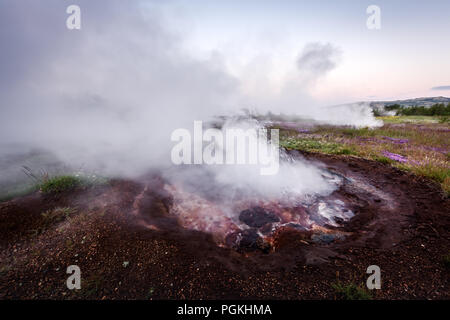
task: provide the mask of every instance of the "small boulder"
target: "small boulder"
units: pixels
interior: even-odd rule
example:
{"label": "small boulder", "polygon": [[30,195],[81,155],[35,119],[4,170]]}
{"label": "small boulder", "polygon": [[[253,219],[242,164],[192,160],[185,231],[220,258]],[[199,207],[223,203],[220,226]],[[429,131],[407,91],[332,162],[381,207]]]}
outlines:
{"label": "small boulder", "polygon": [[279,217],[274,213],[270,211],[264,209],[260,207],[253,207],[255,208],[248,209],[241,212],[239,216],[239,220],[243,222],[249,226],[255,228],[259,228],[267,224],[280,221]]}
{"label": "small boulder", "polygon": [[237,250],[246,252],[259,250],[268,253],[270,250],[270,245],[267,243],[258,235],[257,230],[252,228],[231,233],[226,237],[225,241],[228,246],[232,247]]}

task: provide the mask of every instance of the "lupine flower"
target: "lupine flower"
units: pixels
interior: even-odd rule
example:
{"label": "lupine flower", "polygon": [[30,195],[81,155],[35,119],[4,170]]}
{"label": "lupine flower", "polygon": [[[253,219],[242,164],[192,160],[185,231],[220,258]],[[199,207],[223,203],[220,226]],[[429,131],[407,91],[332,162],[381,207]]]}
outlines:
{"label": "lupine flower", "polygon": [[408,162],[407,158],[401,155],[393,153],[387,151],[383,151],[383,155],[387,157],[392,160],[399,162],[404,163]]}

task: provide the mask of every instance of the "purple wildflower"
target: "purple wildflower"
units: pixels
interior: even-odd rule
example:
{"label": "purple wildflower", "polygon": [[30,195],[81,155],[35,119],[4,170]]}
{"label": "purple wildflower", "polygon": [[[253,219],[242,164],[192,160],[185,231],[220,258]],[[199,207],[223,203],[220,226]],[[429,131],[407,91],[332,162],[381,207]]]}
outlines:
{"label": "purple wildflower", "polygon": [[404,139],[394,138],[386,136],[381,137],[386,140],[392,141],[393,143],[400,144],[408,143],[409,141],[408,139]]}
{"label": "purple wildflower", "polygon": [[423,149],[432,151],[437,152],[439,152],[445,154],[448,152],[448,149],[437,147],[426,146],[422,146]]}
{"label": "purple wildflower", "polygon": [[407,158],[404,156],[397,154],[386,151],[383,151],[383,155],[387,157],[392,160],[399,162],[404,163],[408,162]]}

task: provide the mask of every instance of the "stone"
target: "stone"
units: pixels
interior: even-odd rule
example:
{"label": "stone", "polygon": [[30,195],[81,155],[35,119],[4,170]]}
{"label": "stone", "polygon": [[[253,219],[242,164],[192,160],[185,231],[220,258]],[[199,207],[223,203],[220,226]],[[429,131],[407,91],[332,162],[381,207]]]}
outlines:
{"label": "stone", "polygon": [[253,207],[253,208],[242,211],[239,216],[239,220],[251,227],[259,228],[269,223],[281,221],[276,214],[270,211],[264,209],[260,207]]}

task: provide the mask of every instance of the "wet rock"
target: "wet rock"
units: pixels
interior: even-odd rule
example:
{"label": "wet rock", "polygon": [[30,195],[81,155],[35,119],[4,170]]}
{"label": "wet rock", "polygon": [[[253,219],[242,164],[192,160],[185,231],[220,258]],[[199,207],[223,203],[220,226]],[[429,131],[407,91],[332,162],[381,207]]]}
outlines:
{"label": "wet rock", "polygon": [[343,224],[345,221],[343,218],[339,217],[334,217],[333,220],[338,224]]}
{"label": "wet rock", "polygon": [[308,229],[303,226],[299,224],[293,223],[288,223],[284,226],[287,227],[291,228],[301,231],[305,231]]}
{"label": "wet rock", "polygon": [[272,223],[268,223],[266,224],[260,228],[259,229],[260,232],[264,235],[266,235],[272,233],[273,230]]}
{"label": "wet rock", "polygon": [[252,228],[253,229],[248,229],[232,233],[227,236],[224,242],[229,246],[239,251],[254,251],[259,250],[268,253],[270,250],[270,245],[267,243],[258,235],[257,230]]}
{"label": "wet rock", "polygon": [[311,238],[313,242],[320,243],[324,243],[328,244],[333,242],[337,240],[339,240],[343,238],[343,236],[339,234],[313,234]]}
{"label": "wet rock", "polygon": [[264,209],[260,207],[253,207],[255,208],[248,209],[241,212],[239,216],[239,220],[251,227],[259,228],[267,224],[280,221],[280,219],[272,212]]}

